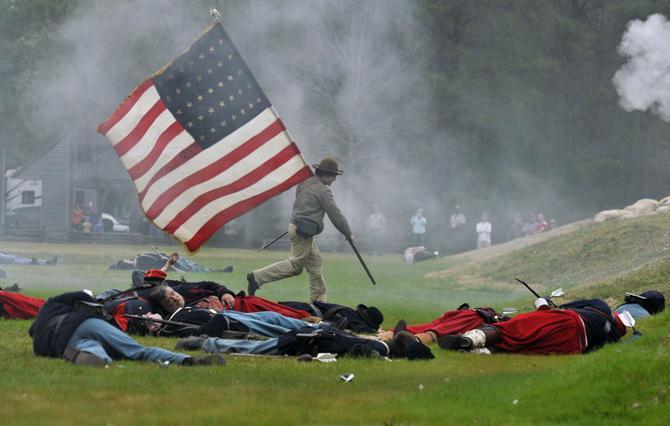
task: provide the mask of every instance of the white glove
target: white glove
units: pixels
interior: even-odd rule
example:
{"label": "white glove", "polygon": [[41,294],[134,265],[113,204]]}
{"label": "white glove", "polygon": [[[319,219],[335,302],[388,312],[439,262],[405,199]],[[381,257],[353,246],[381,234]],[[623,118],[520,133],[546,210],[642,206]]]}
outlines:
{"label": "white glove", "polygon": [[544,306],[548,306],[548,303],[546,299],[544,298],[539,298],[534,301],[534,305],[536,309],[540,309],[540,307]]}

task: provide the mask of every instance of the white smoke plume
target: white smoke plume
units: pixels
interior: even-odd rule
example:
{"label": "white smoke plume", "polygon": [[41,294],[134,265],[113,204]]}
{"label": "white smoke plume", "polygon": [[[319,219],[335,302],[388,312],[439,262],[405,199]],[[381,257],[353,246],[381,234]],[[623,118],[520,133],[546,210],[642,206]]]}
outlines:
{"label": "white smoke plume", "polygon": [[620,96],[620,106],[627,111],[640,110],[649,110],[658,115],[665,121],[670,122],[670,22],[662,14],[652,14],[645,21],[635,20],[630,22],[619,47],[619,53],[629,59],[615,74],[613,81]]}

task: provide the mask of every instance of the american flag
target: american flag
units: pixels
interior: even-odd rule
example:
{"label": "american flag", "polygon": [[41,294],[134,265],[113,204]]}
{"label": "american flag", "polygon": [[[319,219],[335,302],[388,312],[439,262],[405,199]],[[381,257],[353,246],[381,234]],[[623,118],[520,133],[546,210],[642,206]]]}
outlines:
{"label": "american flag", "polygon": [[288,134],[284,125],[221,25],[216,21],[179,57],[139,85],[110,117],[98,127],[98,131],[110,141],[136,186],[142,208],[149,219],[160,228],[183,242],[189,251],[194,252],[223,225],[312,175],[297,146]]}

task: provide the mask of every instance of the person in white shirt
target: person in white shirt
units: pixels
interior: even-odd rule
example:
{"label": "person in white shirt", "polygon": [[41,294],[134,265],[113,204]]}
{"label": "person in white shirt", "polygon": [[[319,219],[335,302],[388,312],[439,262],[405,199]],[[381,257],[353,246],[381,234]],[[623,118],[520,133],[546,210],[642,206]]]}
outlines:
{"label": "person in white shirt", "polygon": [[426,232],[427,220],[425,216],[423,216],[423,209],[418,209],[415,215],[411,217],[410,224],[412,227],[413,241],[416,246],[426,246]]}
{"label": "person in white shirt", "polygon": [[477,243],[477,249],[486,248],[491,246],[491,239],[492,225],[488,220],[487,213],[482,213],[481,216],[480,222],[476,224],[476,232],[478,236]]}
{"label": "person in white shirt", "polygon": [[372,212],[369,216],[366,222],[366,226],[370,241],[370,251],[372,255],[381,254],[380,243],[381,237],[386,225],[386,220],[384,216],[381,212],[378,205],[374,203],[372,210]]}

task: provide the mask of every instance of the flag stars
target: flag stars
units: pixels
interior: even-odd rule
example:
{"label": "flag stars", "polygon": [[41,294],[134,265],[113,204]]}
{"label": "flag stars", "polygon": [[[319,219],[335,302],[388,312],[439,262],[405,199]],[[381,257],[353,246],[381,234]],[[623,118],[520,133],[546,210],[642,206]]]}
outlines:
{"label": "flag stars", "polygon": [[204,140],[205,139],[205,135],[203,134],[201,134],[200,137],[201,140]]}
{"label": "flag stars", "polygon": [[223,64],[220,60],[217,64],[217,67],[221,68],[222,66],[223,68]]}
{"label": "flag stars", "polygon": [[228,97],[230,101],[233,101],[235,99],[234,95],[231,95]]}
{"label": "flag stars", "polygon": [[199,101],[203,101],[204,100],[204,96],[202,95],[198,95],[196,99]]}
{"label": "flag stars", "polygon": [[256,101],[259,105],[261,103],[261,99],[262,98],[258,97],[257,96]]}
{"label": "flag stars", "polygon": [[186,88],[190,88],[192,87],[192,83],[189,81],[190,82],[186,82]]}
{"label": "flag stars", "polygon": [[184,112],[180,109],[177,109],[176,112],[177,115],[182,115],[183,113]]}
{"label": "flag stars", "polygon": [[231,54],[230,53],[227,57],[229,61],[232,61],[233,55]]}
{"label": "flag stars", "polygon": [[196,118],[201,121],[204,120],[204,116],[201,114]]}
{"label": "flag stars", "polygon": [[247,114],[246,113],[246,111],[244,108],[240,110],[240,114],[243,115]]}
{"label": "flag stars", "polygon": [[185,105],[189,108],[192,108],[193,106],[192,102],[189,102]]}
{"label": "flag stars", "polygon": [[215,112],[214,108],[209,108],[208,110],[209,114],[213,114]]}
{"label": "flag stars", "polygon": [[208,94],[213,94],[214,92],[215,91],[211,88],[210,87],[207,91]]}
{"label": "flag stars", "polygon": [[237,72],[238,75],[242,75],[242,70],[240,69],[238,69]]}
{"label": "flag stars", "polygon": [[213,74],[213,70],[211,68],[207,70],[207,72],[209,75]]}
{"label": "flag stars", "polygon": [[231,114],[231,118],[234,122],[237,118],[237,117],[234,113],[232,116]]}
{"label": "flag stars", "polygon": [[198,57],[200,58],[198,59],[204,60],[205,56],[204,54],[200,54]]}
{"label": "flag stars", "polygon": [[220,86],[220,88],[224,87],[224,83],[221,81],[220,80],[217,84],[219,88]]}
{"label": "flag stars", "polygon": [[240,95],[241,96],[243,92],[241,89],[238,89],[237,91],[238,95]]}
{"label": "flag stars", "polygon": [[182,90],[180,88],[176,88],[175,91],[176,94],[179,95],[180,95]]}
{"label": "flag stars", "polygon": [[203,77],[199,75],[200,76],[196,76],[198,77],[196,78],[198,82],[202,81],[203,79]]}
{"label": "flag stars", "polygon": [[231,81],[235,78],[231,75],[228,75],[227,78],[227,79]]}
{"label": "flag stars", "polygon": [[224,101],[221,101],[217,104],[222,108],[226,105]]}
{"label": "flag stars", "polygon": [[216,130],[213,126],[211,129],[210,127],[210,132],[212,133],[216,133]]}
{"label": "flag stars", "polygon": [[248,105],[249,109],[253,109],[254,107],[253,103],[249,103]]}
{"label": "flag stars", "polygon": [[187,127],[192,128],[194,125],[194,123],[190,121],[187,123]]}
{"label": "flag stars", "polygon": [[211,46],[207,49],[211,52],[215,52],[213,51],[215,50],[213,46]]}
{"label": "flag stars", "polygon": [[219,45],[223,45],[224,44],[224,40],[223,39],[219,39]]}

